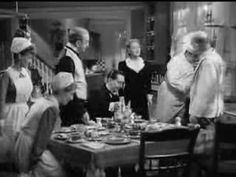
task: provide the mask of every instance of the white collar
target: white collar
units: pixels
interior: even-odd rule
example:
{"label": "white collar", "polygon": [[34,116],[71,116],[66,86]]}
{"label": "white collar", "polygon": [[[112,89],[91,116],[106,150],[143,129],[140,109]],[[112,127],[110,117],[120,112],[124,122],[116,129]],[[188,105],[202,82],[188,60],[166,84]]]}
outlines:
{"label": "white collar", "polygon": [[68,47],[74,50],[75,52],[79,53],[77,48],[72,44],[69,42],[65,45]]}
{"label": "white collar", "polygon": [[127,58],[125,61],[127,66],[133,70],[137,73],[142,70],[144,66],[145,66],[144,61],[141,57],[138,57],[138,58],[134,60],[130,58]]}
{"label": "white collar", "polygon": [[130,58],[129,56],[126,60],[126,63],[130,63],[128,64],[133,63],[138,63],[143,64],[144,62],[144,60],[140,57],[139,57],[136,59],[135,60]]}

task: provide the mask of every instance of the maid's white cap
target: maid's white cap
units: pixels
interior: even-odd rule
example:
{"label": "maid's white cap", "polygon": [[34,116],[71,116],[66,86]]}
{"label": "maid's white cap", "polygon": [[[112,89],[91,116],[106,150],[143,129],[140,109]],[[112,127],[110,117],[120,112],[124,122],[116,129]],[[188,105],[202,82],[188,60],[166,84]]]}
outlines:
{"label": "maid's white cap", "polygon": [[11,52],[14,53],[19,53],[26,49],[30,47],[34,47],[36,46],[32,43],[31,42],[29,39],[22,37],[14,37],[12,41],[11,48]]}
{"label": "maid's white cap", "polygon": [[57,91],[62,90],[68,87],[73,85],[73,87],[75,86],[74,79],[71,73],[65,72],[60,72],[54,76],[53,79],[52,83],[51,83],[53,91]]}

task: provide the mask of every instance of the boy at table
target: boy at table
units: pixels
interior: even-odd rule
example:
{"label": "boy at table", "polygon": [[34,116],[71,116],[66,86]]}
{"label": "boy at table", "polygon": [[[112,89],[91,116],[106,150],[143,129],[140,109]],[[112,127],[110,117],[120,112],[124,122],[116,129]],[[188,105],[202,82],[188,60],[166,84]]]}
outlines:
{"label": "boy at table", "polygon": [[26,118],[26,121],[23,126],[17,137],[15,142],[13,155],[16,166],[20,173],[20,176],[25,176],[44,177],[48,176],[53,177],[64,177],[65,174],[62,168],[56,159],[51,152],[47,149],[47,145],[53,130],[60,122],[59,113],[59,105],[64,105],[73,99],[73,95],[75,91],[76,87],[72,74],[64,72],[59,72],[54,78],[52,83],[53,95],[47,98],[42,98],[36,101],[32,106]]}
{"label": "boy at table", "polygon": [[124,76],[122,72],[117,70],[113,70],[108,73],[105,84],[98,90],[94,91],[89,98],[88,103],[88,108],[91,118],[94,119],[97,117],[112,117],[114,109],[116,109],[117,105],[116,103],[119,102],[119,96],[121,96],[122,95],[118,92],[122,90],[124,83]]}

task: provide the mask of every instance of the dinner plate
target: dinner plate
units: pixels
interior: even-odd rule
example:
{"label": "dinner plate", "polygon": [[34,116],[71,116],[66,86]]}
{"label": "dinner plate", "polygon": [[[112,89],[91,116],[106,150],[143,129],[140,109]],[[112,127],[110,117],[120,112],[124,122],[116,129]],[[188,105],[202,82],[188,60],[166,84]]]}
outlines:
{"label": "dinner plate", "polygon": [[129,138],[132,139],[140,139],[140,135],[129,135]]}
{"label": "dinner plate", "polygon": [[134,122],[137,123],[142,123],[146,121],[147,120],[141,119],[134,119]]}
{"label": "dinner plate", "polygon": [[82,143],[86,141],[84,139],[72,140],[70,137],[69,140],[68,138],[66,142],[69,143],[77,144],[75,143]]}
{"label": "dinner plate", "polygon": [[89,141],[102,141],[102,138],[100,137],[90,137],[86,139]]}
{"label": "dinner plate", "polygon": [[55,133],[69,133],[77,131],[73,128],[69,127],[63,127],[60,129],[55,131]]}
{"label": "dinner plate", "polygon": [[119,140],[114,140],[107,138],[109,139],[106,139],[104,143],[112,145],[121,145],[130,143],[132,141],[130,139],[126,138],[123,139],[118,141]]}
{"label": "dinner plate", "polygon": [[109,132],[107,131],[100,131],[98,132],[99,136],[104,136],[109,135]]}
{"label": "dinner plate", "polygon": [[101,127],[97,128],[98,131],[102,131],[106,130],[105,127]]}
{"label": "dinner plate", "polygon": [[64,133],[56,133],[58,134],[54,134],[53,137],[55,139],[60,140],[64,140],[68,139],[68,135]]}
{"label": "dinner plate", "polygon": [[95,130],[96,128],[96,126],[94,125],[90,125],[86,126],[86,129],[89,130]]}

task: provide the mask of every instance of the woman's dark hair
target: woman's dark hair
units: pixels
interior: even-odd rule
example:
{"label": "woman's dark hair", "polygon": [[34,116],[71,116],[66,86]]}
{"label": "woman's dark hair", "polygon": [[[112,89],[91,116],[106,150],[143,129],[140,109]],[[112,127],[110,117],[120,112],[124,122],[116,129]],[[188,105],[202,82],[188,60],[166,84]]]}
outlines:
{"label": "woman's dark hair", "polygon": [[112,70],[108,73],[107,78],[108,80],[109,78],[115,80],[113,79],[117,79],[117,75],[123,75],[124,76],[123,72],[119,70],[114,70],[116,69]]}
{"label": "woman's dark hair", "polygon": [[18,61],[19,59],[19,54],[23,55],[27,55],[25,54],[30,53],[35,54],[35,47],[33,46],[31,46],[25,49],[19,53],[13,53],[13,57],[15,61]]}
{"label": "woman's dark hair", "polygon": [[33,46],[31,46],[27,48],[20,52],[21,55],[26,55],[24,54],[30,53],[35,54],[35,47]]}

